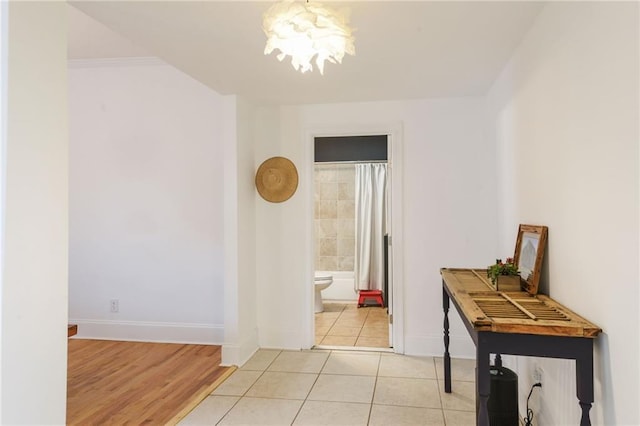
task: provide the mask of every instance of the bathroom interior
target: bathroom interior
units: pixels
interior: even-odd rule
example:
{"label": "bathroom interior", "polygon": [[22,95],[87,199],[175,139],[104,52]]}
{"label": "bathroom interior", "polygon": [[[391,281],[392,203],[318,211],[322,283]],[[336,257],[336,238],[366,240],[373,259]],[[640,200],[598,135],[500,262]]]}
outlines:
{"label": "bathroom interior", "polygon": [[[367,136],[315,137],[314,191],[315,267],[314,293],[315,319],[315,347],[349,347],[356,350],[376,349],[381,350],[391,350],[391,340],[388,310],[389,281],[387,240],[389,216],[387,165],[387,135]],[[361,291],[374,291],[367,294]]]}

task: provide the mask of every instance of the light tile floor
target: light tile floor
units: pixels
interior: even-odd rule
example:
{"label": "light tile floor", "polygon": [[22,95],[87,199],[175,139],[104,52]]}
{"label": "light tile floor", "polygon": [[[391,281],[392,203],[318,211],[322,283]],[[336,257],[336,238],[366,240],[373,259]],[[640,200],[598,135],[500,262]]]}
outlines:
{"label": "light tile floor", "polygon": [[443,392],[443,364],[441,358],[405,356],[389,353],[324,350],[294,351],[265,350],[261,349],[241,368],[237,370],[181,421],[181,425],[450,425],[475,425],[475,396],[474,375],[475,361],[452,359],[452,394]]}
{"label": "light tile floor", "polygon": [[324,302],[324,312],[315,314],[315,344],[326,346],[350,346],[384,348],[389,348],[389,335],[388,316],[386,308],[375,306],[366,306],[358,308],[356,303],[350,303]]}

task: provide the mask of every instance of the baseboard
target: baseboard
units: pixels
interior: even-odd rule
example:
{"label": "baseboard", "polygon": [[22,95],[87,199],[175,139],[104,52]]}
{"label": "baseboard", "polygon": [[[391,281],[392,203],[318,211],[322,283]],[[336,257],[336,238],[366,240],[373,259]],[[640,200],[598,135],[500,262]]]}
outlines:
{"label": "baseboard", "polygon": [[260,331],[259,346],[262,348],[274,348],[284,350],[299,350],[306,347],[304,346],[305,337],[300,330],[285,330],[279,329],[261,328]]}
{"label": "baseboard", "polygon": [[239,367],[243,365],[252,357],[259,348],[258,343],[257,330],[253,330],[250,335],[238,343],[234,343],[224,342],[222,349],[222,359],[221,366],[237,366]]}
{"label": "baseboard", "polygon": [[69,323],[78,324],[78,333],[72,338],[107,340],[134,341],[167,343],[222,345],[224,338],[224,325],[219,325],[180,323],[149,322],[129,321],[93,320],[79,319],[69,319]]}
{"label": "baseboard", "polygon": [[[444,350],[443,335],[433,335],[421,336],[409,335],[405,337],[405,349],[404,353],[408,355],[429,356],[443,356]],[[475,358],[475,345],[469,336],[450,336],[450,343],[449,348],[451,356],[457,358]]]}

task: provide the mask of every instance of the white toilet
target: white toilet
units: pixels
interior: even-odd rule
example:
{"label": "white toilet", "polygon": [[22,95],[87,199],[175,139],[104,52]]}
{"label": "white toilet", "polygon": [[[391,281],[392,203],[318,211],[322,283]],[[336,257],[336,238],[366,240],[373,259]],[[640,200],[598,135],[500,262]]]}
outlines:
{"label": "white toilet", "polygon": [[321,291],[327,288],[333,283],[333,277],[330,273],[316,272],[314,277],[315,297],[315,313],[323,312],[323,302],[322,298]]}

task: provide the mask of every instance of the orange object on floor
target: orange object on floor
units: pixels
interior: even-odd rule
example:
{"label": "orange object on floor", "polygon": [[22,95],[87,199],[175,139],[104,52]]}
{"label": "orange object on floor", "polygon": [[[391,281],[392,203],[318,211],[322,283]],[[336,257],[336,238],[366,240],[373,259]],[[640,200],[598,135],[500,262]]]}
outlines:
{"label": "orange object on floor", "polygon": [[364,306],[364,301],[368,298],[372,298],[376,300],[376,303],[383,307],[384,307],[384,304],[381,290],[360,290],[359,292],[358,307]]}

